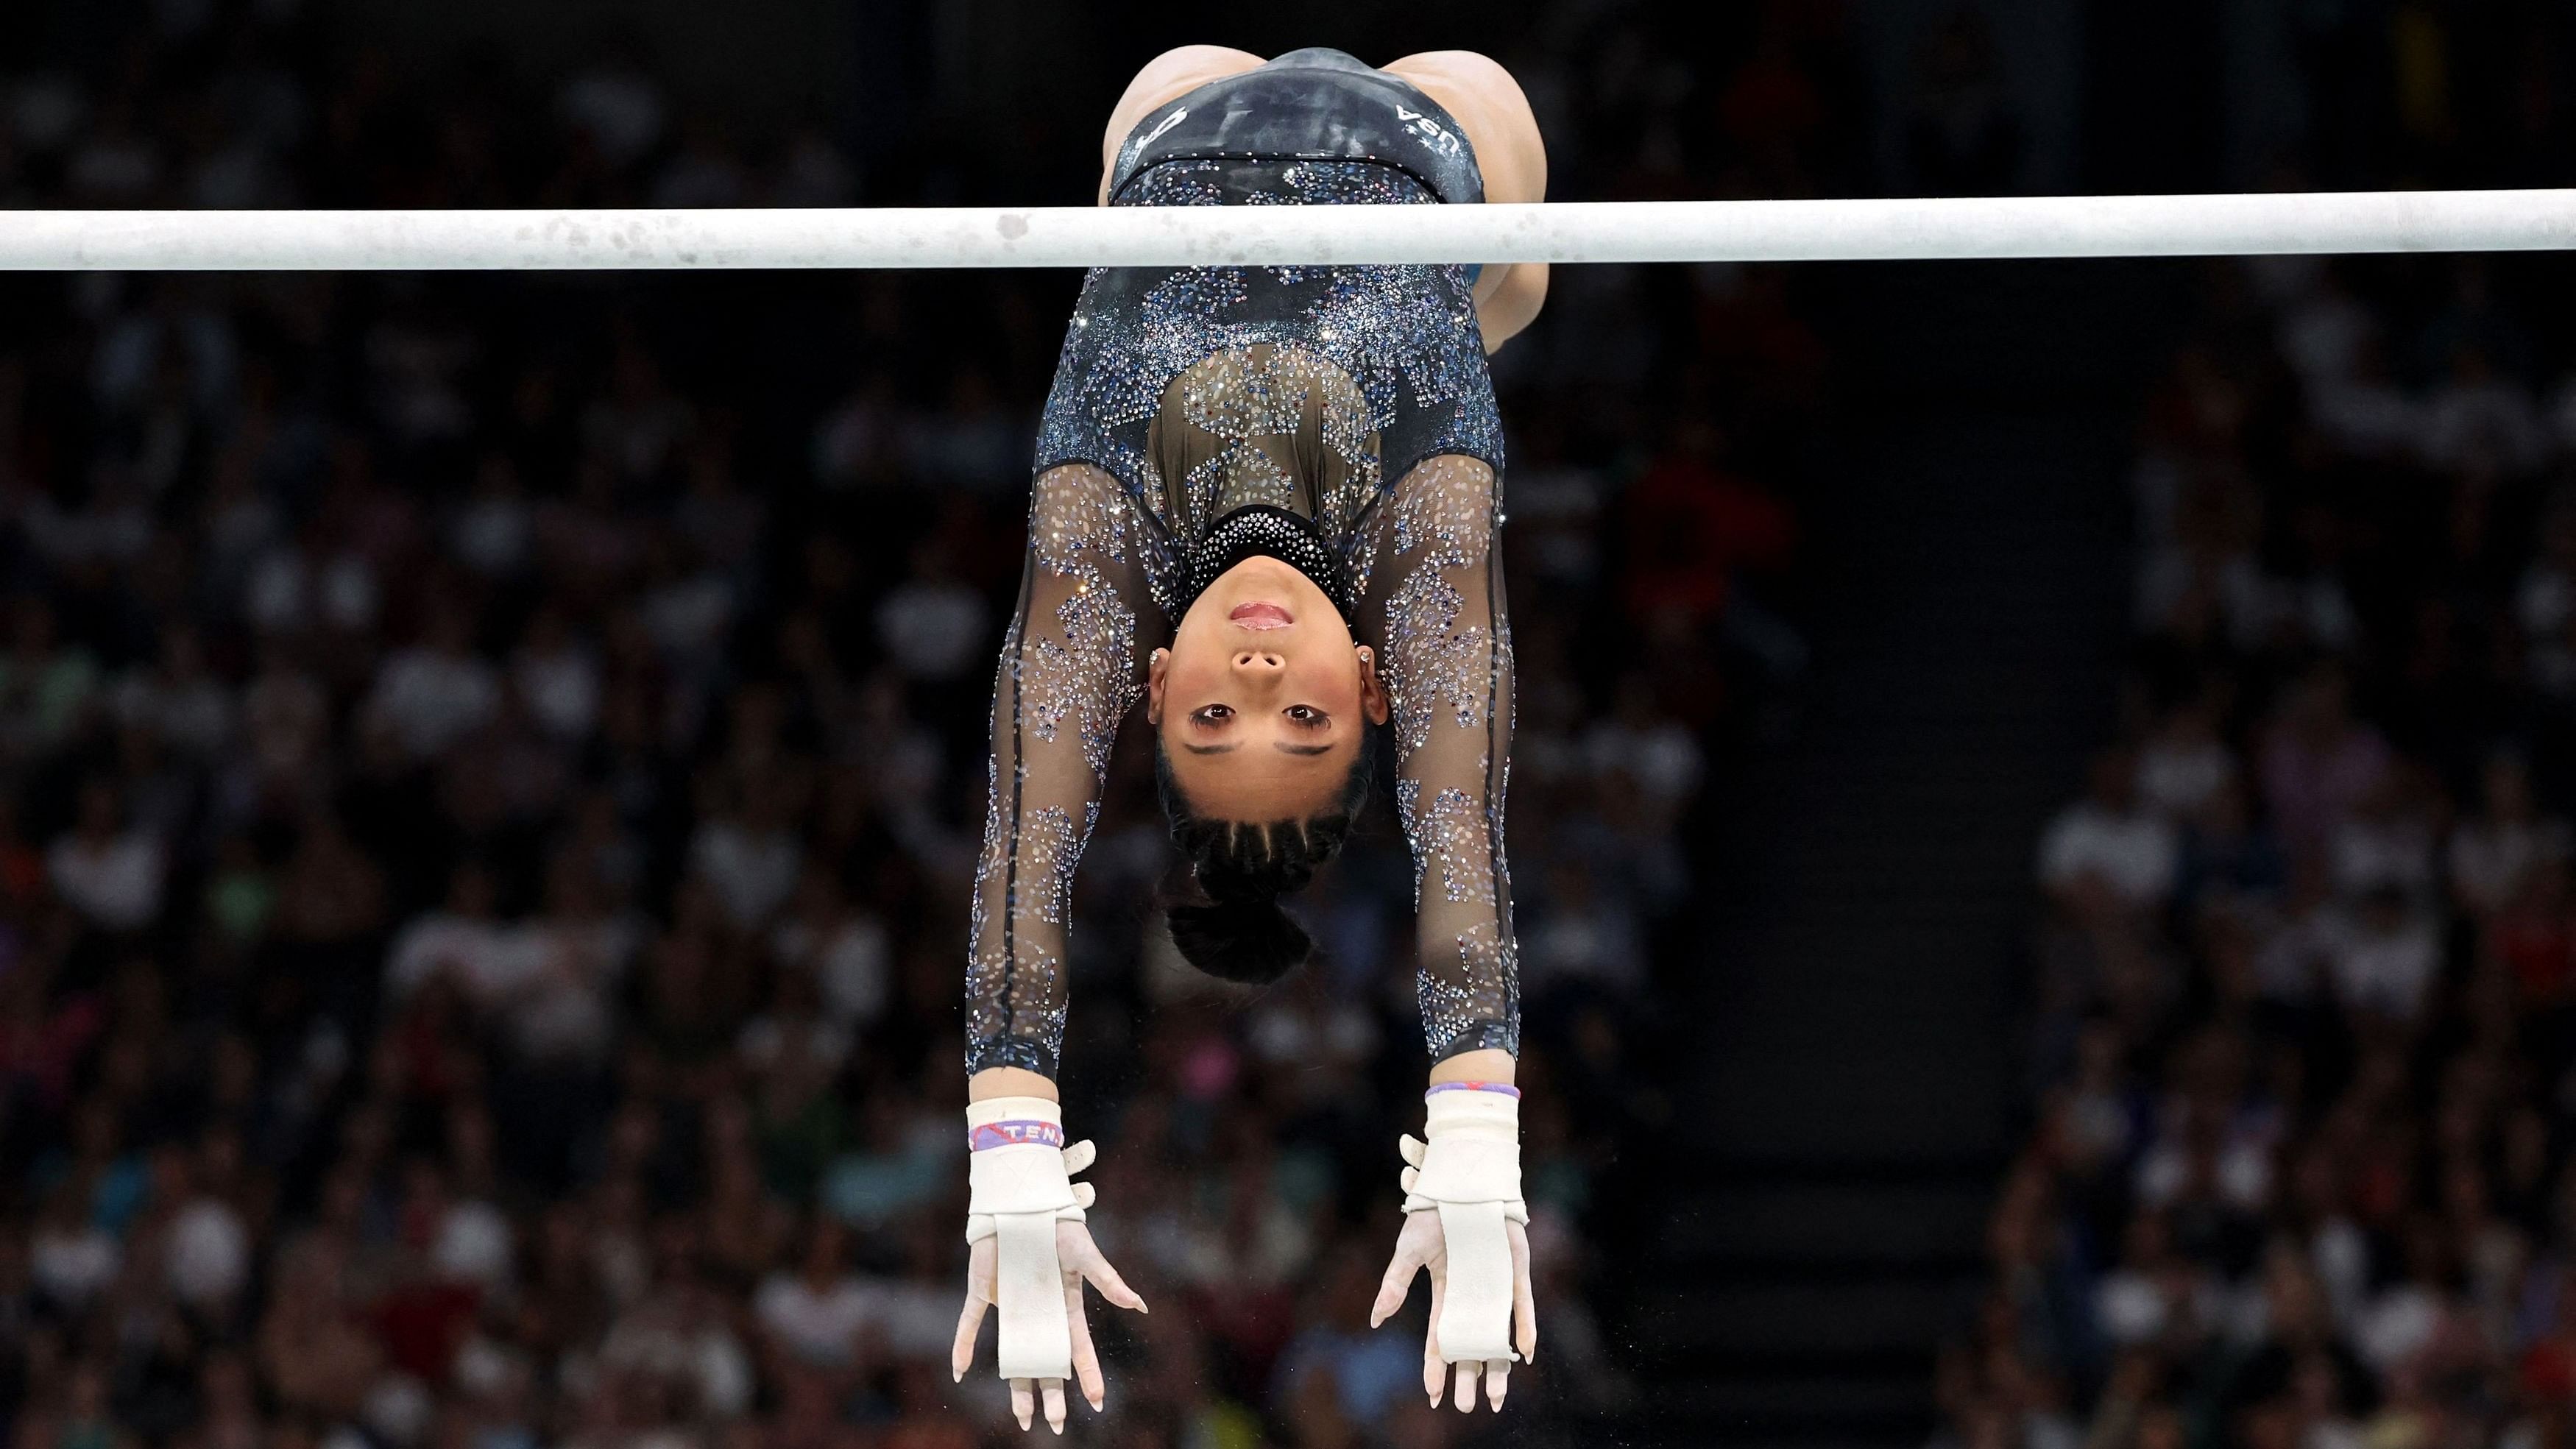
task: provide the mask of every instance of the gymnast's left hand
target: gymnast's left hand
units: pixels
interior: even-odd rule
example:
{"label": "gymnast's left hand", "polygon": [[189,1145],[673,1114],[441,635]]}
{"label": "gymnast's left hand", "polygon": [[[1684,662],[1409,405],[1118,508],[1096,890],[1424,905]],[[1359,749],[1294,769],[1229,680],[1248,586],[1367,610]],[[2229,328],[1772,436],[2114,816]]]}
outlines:
{"label": "gymnast's left hand", "polygon": [[1479,1377],[1489,1405],[1499,1411],[1507,1390],[1510,1364],[1533,1355],[1537,1334],[1518,1146],[1518,1090],[1508,1082],[1454,1079],[1434,1082],[1425,1095],[1425,1135],[1399,1140],[1406,1221],[1372,1311],[1372,1327],[1401,1309],[1416,1272],[1428,1272],[1432,1287],[1430,1327],[1425,1346],[1424,1387],[1432,1405],[1440,1404],[1446,1379],[1455,1372],[1454,1402],[1461,1412],[1473,1412]]}

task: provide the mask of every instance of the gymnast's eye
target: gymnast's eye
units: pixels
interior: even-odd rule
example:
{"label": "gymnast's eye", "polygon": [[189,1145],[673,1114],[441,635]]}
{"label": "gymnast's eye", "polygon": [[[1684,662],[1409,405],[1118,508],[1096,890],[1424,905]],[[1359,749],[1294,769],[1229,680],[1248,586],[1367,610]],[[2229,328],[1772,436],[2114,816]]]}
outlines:
{"label": "gymnast's eye", "polygon": [[1330,716],[1310,705],[1297,704],[1286,707],[1282,712],[1294,727],[1307,730],[1321,730],[1330,723]]}
{"label": "gymnast's eye", "polygon": [[1232,719],[1234,713],[1230,706],[1223,704],[1209,704],[1202,707],[1192,713],[1191,718],[1194,723],[1207,727],[1216,727]]}

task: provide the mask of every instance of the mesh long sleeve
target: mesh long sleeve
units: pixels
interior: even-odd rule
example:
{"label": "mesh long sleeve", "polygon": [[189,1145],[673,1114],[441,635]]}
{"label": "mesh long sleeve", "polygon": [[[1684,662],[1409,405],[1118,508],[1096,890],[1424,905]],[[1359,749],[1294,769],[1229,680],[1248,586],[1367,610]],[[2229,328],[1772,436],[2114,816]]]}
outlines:
{"label": "mesh long sleeve", "polygon": [[1073,875],[1093,827],[1111,750],[1121,719],[1142,691],[1138,620],[1153,609],[1146,587],[1144,528],[1115,477],[1095,467],[1068,464],[1041,474],[1034,485],[1020,606],[1004,640],[996,676],[987,817],[971,903],[965,1001],[968,1070],[1012,1066],[1055,1076],[1066,1020],[1066,934]]}
{"label": "mesh long sleeve", "polygon": [[1518,1051],[1519,995],[1504,828],[1514,669],[1497,542],[1500,511],[1498,476],[1484,460],[1444,454],[1417,465],[1400,481],[1381,509],[1375,570],[1362,616],[1383,644],[1382,677],[1390,698],[1398,756],[1396,791],[1401,824],[1415,856],[1420,1007],[1433,1060],[1484,1047]]}

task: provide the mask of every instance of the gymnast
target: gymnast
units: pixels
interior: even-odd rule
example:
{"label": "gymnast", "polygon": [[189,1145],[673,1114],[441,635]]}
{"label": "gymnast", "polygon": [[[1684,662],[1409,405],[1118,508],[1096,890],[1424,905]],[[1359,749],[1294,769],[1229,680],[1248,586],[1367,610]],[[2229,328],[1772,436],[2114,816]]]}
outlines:
{"label": "gymnast", "polygon": [[[1069,328],[1038,440],[1023,589],[997,670],[988,815],[972,902],[966,992],[971,1255],[952,1368],[963,1378],[987,1307],[999,1306],[998,1366],[1024,1430],[1038,1411],[1061,1433],[1068,1377],[1097,1411],[1105,1389],[1085,1318],[1084,1281],[1117,1306],[1144,1311],[1084,1226],[1091,1143],[1067,1141],[1054,1080],[1066,1017],[1066,906],[1122,718],[1141,698],[1154,735],[1156,781],[1190,884],[1167,914],[1172,943],[1198,969],[1239,983],[1273,982],[1307,958],[1311,942],[1278,905],[1338,851],[1371,791],[1376,736],[1391,731],[1395,805],[1416,862],[1420,1009],[1431,1057],[1423,1138],[1401,1141],[1405,1221],[1372,1316],[1383,1323],[1427,1271],[1433,1297],[1423,1376],[1430,1402],[1503,1405],[1509,1366],[1536,1348],[1517,1129],[1518,1000],[1503,823],[1512,705],[1512,647],[1497,551],[1503,442],[1485,356],[1534,318],[1547,288],[1544,264],[1098,269],[1088,275]],[[1328,48],[1262,58],[1213,46],[1170,51],[1139,72],[1114,111],[1103,144],[1102,205],[1459,204],[1542,200],[1545,156],[1528,101],[1498,64],[1465,51],[1414,55],[1378,70]]]}

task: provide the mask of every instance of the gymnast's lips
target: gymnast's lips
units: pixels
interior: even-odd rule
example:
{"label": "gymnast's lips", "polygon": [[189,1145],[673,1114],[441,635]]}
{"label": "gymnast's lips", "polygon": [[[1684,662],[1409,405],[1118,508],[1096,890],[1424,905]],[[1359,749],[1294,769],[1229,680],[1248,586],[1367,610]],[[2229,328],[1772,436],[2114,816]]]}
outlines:
{"label": "gymnast's lips", "polygon": [[1251,630],[1269,630],[1289,627],[1295,622],[1293,616],[1285,609],[1274,603],[1256,601],[1239,604],[1229,614],[1229,620],[1239,627]]}

